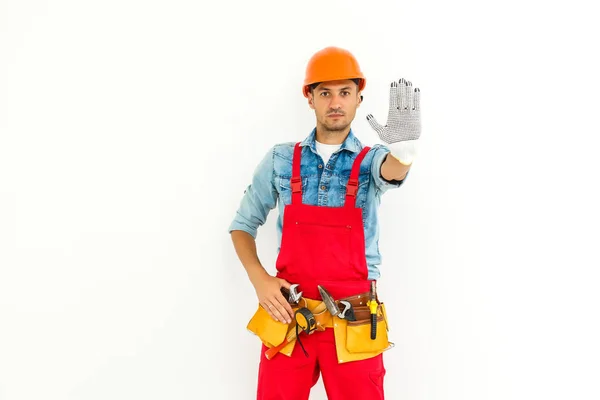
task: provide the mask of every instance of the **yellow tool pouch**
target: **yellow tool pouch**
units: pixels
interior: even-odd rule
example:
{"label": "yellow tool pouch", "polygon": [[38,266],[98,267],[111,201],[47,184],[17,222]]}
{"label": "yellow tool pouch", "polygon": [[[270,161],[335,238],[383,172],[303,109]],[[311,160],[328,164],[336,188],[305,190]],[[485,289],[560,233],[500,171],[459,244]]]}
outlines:
{"label": "yellow tool pouch", "polygon": [[[370,311],[368,306],[354,305],[354,314],[357,321],[349,321],[333,316],[327,311],[320,312],[314,315],[317,323],[317,332],[332,327],[334,331],[336,351],[339,363],[361,360],[373,357],[393,347],[394,344],[388,341],[388,324],[384,303],[379,303],[377,309],[377,333],[375,341],[371,339]],[[280,345],[295,327],[296,323],[293,319],[290,324],[275,321],[260,304],[257,310],[247,325],[247,329],[259,337],[263,344],[269,348]],[[303,298],[300,305],[291,308],[295,311],[302,307],[306,307],[311,311],[316,309],[322,301]],[[290,356],[298,340],[294,339],[279,351],[285,355]]]}
{"label": "yellow tool pouch", "polygon": [[[257,310],[247,325],[247,329],[254,334],[259,337],[263,344],[270,348],[280,345],[284,340],[296,327],[296,321],[294,320],[289,324],[275,321],[263,307],[259,304]],[[332,327],[332,318],[328,311],[325,310],[314,315],[316,322],[316,330],[321,331],[328,327]],[[292,310],[295,312],[300,308],[307,307],[310,311],[317,309],[322,302],[317,300],[302,298],[298,305],[292,306]],[[294,339],[279,351],[290,357],[297,341],[298,340]]]}
{"label": "yellow tool pouch", "polygon": [[334,316],[334,330],[336,345],[336,349],[339,363],[361,360],[373,357],[393,347],[393,343],[389,342],[388,337],[388,330],[387,317],[384,303],[379,303],[377,310],[377,334],[374,340],[371,339],[370,311],[367,306],[360,306],[354,307],[354,313],[357,321],[348,321]]}
{"label": "yellow tool pouch", "polygon": [[248,330],[258,336],[267,347],[272,347],[281,344],[284,340],[291,324],[275,321],[263,307],[259,304],[258,309],[248,323],[247,328]]}
{"label": "yellow tool pouch", "polygon": [[346,331],[346,348],[348,352],[353,353],[376,352],[383,350],[389,346],[388,337],[387,321],[384,317],[384,308],[380,303],[377,312],[377,324],[376,337],[373,341],[370,336],[371,332],[370,310],[368,306],[360,307],[356,307],[354,311],[357,321],[348,321]]}

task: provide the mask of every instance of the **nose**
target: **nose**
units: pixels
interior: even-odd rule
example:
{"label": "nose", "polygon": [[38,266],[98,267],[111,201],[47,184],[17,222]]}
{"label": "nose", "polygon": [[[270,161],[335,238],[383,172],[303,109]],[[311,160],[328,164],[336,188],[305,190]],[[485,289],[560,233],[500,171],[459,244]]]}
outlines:
{"label": "nose", "polygon": [[341,110],[342,108],[341,96],[336,95],[332,95],[331,98],[329,105],[330,109],[335,110]]}

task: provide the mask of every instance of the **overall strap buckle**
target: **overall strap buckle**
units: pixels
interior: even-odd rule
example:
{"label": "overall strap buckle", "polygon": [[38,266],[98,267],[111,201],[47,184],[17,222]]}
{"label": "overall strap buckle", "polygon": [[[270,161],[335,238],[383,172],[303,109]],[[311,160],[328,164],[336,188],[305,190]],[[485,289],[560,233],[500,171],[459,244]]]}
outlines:
{"label": "overall strap buckle", "polygon": [[352,197],[356,196],[356,194],[358,190],[358,180],[356,179],[350,178],[347,184],[347,187],[346,192],[347,196],[352,196]]}
{"label": "overall strap buckle", "polygon": [[302,191],[302,188],[301,177],[292,177],[291,180],[291,185],[292,193],[298,193]]}

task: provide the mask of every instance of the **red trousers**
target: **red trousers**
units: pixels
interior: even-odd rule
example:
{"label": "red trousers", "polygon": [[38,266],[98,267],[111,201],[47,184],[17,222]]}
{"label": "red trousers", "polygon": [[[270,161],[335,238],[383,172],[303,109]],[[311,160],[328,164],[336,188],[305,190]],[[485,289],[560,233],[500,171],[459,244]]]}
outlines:
{"label": "red trousers", "polygon": [[299,343],[295,344],[291,357],[279,354],[270,360],[266,359],[264,353],[268,347],[262,345],[258,379],[257,400],[308,400],[311,389],[317,382],[321,373],[328,400],[384,400],[383,382],[386,371],[383,364],[383,354],[369,359],[338,364],[335,345],[333,329],[327,327],[326,331],[314,333],[310,335],[301,334],[301,341],[308,354],[307,358]]}

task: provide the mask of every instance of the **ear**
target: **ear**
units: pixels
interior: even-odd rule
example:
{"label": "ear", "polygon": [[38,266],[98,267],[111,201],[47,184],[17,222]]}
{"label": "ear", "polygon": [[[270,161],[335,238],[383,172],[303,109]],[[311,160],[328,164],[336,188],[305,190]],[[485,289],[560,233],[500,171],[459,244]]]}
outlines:
{"label": "ear", "polygon": [[308,103],[310,108],[314,110],[315,109],[314,102],[313,94],[309,92],[308,95]]}

